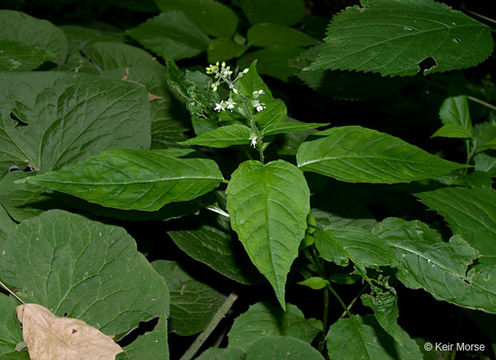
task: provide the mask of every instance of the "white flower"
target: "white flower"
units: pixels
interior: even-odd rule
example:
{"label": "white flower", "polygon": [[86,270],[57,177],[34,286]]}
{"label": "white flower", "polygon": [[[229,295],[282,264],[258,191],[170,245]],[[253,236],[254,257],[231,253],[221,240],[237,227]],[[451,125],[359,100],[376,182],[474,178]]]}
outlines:
{"label": "white flower", "polygon": [[258,95],[265,94],[264,90],[260,89],[261,90],[256,90],[252,92],[252,96],[255,100],[256,99],[260,96]]}
{"label": "white flower", "polygon": [[249,144],[253,147],[256,147],[257,141],[258,140],[256,135],[253,133],[251,133],[250,137],[251,143]]}
{"label": "white flower", "polygon": [[225,102],[223,101],[219,102],[221,103],[216,103],[214,109],[215,111],[219,111],[219,112],[224,110],[225,108]]}
{"label": "white flower", "polygon": [[259,112],[265,109],[266,108],[265,104],[261,102],[258,100],[252,100],[252,106],[256,108],[257,112]]}
{"label": "white flower", "polygon": [[235,103],[230,97],[225,103],[227,109],[231,111],[233,110],[235,106]]}

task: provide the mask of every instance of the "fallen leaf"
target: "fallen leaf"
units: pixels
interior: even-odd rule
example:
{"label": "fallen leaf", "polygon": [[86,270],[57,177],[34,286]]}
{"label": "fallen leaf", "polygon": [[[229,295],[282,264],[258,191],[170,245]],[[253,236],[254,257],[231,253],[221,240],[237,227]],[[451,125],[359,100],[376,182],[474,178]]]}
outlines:
{"label": "fallen leaf", "polygon": [[18,319],[23,326],[23,338],[28,350],[29,354],[31,360],[115,360],[115,356],[124,351],[112,339],[111,337],[88,325],[83,320],[55,316],[49,309],[37,304],[24,304],[16,307]]}
{"label": "fallen leaf", "polygon": [[126,81],[128,81],[129,77],[129,68],[125,68],[125,74],[122,78],[121,80]]}
{"label": "fallen leaf", "polygon": [[151,93],[148,93],[148,97],[150,102],[154,100],[159,100],[163,98],[160,96],[155,95]]}

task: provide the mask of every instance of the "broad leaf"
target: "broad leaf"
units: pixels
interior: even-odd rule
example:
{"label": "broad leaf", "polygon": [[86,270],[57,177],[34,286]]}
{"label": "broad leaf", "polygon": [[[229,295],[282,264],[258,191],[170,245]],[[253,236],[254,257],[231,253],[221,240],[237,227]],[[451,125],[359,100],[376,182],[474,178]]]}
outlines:
{"label": "broad leaf", "polygon": [[[17,344],[21,343],[23,340],[21,328],[16,316],[16,307],[21,304],[12,297],[0,293],[0,324],[2,324],[0,327],[0,358],[8,360],[29,360],[30,358],[26,349],[19,352],[16,349]],[[2,243],[2,239],[0,237],[0,244]]]}
{"label": "broad leaf", "polygon": [[347,226],[328,226],[323,230],[316,230],[313,235],[315,239],[315,245],[321,257],[326,260],[334,262],[341,266],[347,266],[350,261],[364,272],[366,267],[392,266],[396,263],[395,255],[392,249],[381,239],[372,235],[367,231],[357,227]]}
{"label": "broad leaf", "polygon": [[168,11],[157,16],[138,26],[127,31],[127,33],[147,49],[164,58],[169,58],[175,60],[192,57],[197,55],[206,50],[209,42],[208,38],[186,14],[181,11]]}
{"label": "broad leaf", "polygon": [[252,344],[248,349],[247,352],[246,360],[259,360],[274,359],[295,360],[299,360],[303,359],[308,360],[324,360],[323,356],[314,348],[310,345],[300,340],[291,337],[283,336],[269,336],[260,339]]}
{"label": "broad leaf", "polygon": [[91,221],[81,216],[58,210],[52,210],[21,223],[5,242],[0,243],[0,252],[3,256],[0,262],[0,279],[17,290],[20,297],[25,301],[39,304],[46,307],[56,315],[77,318],[100,330],[107,335],[116,334],[118,339],[142,322],[168,313],[169,303],[168,290],[163,280],[153,269],[143,255],[137,252],[135,242],[122,228]]}
{"label": "broad leaf", "polygon": [[303,0],[273,0],[269,1],[263,0],[241,0],[241,6],[245,15],[251,24],[268,22],[289,25],[293,25],[299,22],[305,16],[305,4]]}
{"label": "broad leaf", "polygon": [[68,74],[60,72],[37,72],[33,73],[0,73],[0,91],[0,174],[4,174],[11,165],[16,165],[22,169],[29,165],[32,169],[45,171],[58,168],[69,162],[80,160],[89,155],[117,148],[147,148],[150,144],[150,124],[149,103],[145,89],[141,86],[131,83],[98,78],[82,74]]}
{"label": "broad leaf", "polygon": [[196,360],[246,360],[246,355],[241,349],[231,348],[209,348],[200,355]]}
{"label": "broad leaf", "polygon": [[261,23],[253,26],[247,31],[247,40],[251,45],[259,47],[285,46],[294,47],[302,47],[312,45],[316,45],[319,41],[295,29],[283,25],[270,23]]}
{"label": "broad leaf", "polygon": [[310,210],[309,203],[310,193],[305,179],[301,171],[291,164],[280,159],[266,164],[256,161],[244,161],[233,174],[226,191],[228,195],[227,200],[227,208],[231,217],[231,226],[236,232],[251,260],[258,269],[270,282],[282,307],[286,307],[284,298],[286,278],[292,263],[298,254],[298,248],[307,227],[306,218]]}
{"label": "broad leaf", "polygon": [[460,95],[462,96],[450,97],[445,100],[441,106],[439,115],[444,126],[434,133],[432,137],[440,136],[444,137],[461,138],[472,138],[472,124],[466,95]]}
{"label": "broad leaf", "polygon": [[352,315],[348,318],[341,318],[331,326],[327,335],[327,346],[330,359],[352,359],[375,360],[393,360],[397,359],[408,360],[419,360],[423,358],[415,342],[402,346],[384,331],[371,315],[360,316],[356,315]]}
{"label": "broad leaf", "polygon": [[496,150],[496,123],[491,121],[489,122],[480,123],[475,125],[474,130],[475,143],[476,147],[475,152],[478,153],[488,150]]}
{"label": "broad leaf", "polygon": [[239,348],[245,351],[255,342],[261,338],[272,335],[289,336],[302,340],[309,344],[322,329],[322,323],[315,319],[305,319],[304,314],[294,305],[288,304],[286,311],[266,303],[260,302],[250,306],[248,310],[235,319],[231,329],[228,334],[228,348]]}
{"label": "broad leaf", "polygon": [[240,56],[248,49],[249,45],[245,45],[239,44],[229,39],[225,38],[219,38],[215,39],[212,39],[209,43],[207,51],[207,58],[209,63],[213,64],[218,61],[227,61]]}
{"label": "broad leaf", "polygon": [[67,42],[64,33],[58,28],[51,23],[45,20],[40,20],[21,12],[10,10],[0,10],[0,71],[25,71],[35,69],[40,65],[47,61],[58,62],[63,62],[67,54]]}
{"label": "broad leaf", "polygon": [[168,234],[173,240],[176,245],[194,259],[203,263],[225,276],[231,279],[247,285],[259,281],[256,271],[246,257],[241,247],[237,248],[238,242],[235,243],[230,234],[209,226],[203,226],[196,230],[169,231]]}
{"label": "broad leaf", "polygon": [[[127,67],[135,67],[142,66],[149,67],[153,69],[162,69],[165,71],[158,61],[154,60],[153,56],[144,50],[140,48],[126,44],[113,41],[101,41],[99,42],[92,42],[84,46],[84,52],[99,69],[99,71],[104,70]],[[126,78],[124,73],[120,79]]]}
{"label": "broad leaf", "polygon": [[213,36],[230,38],[234,33],[237,27],[238,19],[235,13],[230,8],[215,0],[154,0],[161,11],[179,10],[185,13],[194,20],[197,25],[206,33]]}
{"label": "broad leaf", "polygon": [[155,269],[165,280],[169,288],[170,294],[170,330],[182,336],[187,336],[195,334],[202,331],[208,324],[225,300],[224,295],[208,285],[200,282],[194,279],[179,266],[176,262],[163,260],[156,260],[152,264]]}
{"label": "broad leaf", "polygon": [[118,150],[105,152],[89,157],[81,162],[68,165],[60,170],[46,173],[33,177],[26,178],[20,181],[44,186],[62,192],[105,206],[128,210],[156,211],[166,204],[173,202],[188,201],[200,196],[216,188],[223,179],[219,169],[214,161],[206,159],[185,158],[192,150],[168,149],[162,150]]}
{"label": "broad leaf", "polygon": [[465,187],[447,187],[432,191],[416,194],[420,201],[433,210],[437,212],[445,218],[449,224],[453,234],[459,234],[470,244],[479,251],[482,256],[482,260],[492,264],[496,264],[496,192],[490,188],[474,187],[469,188]]}
{"label": "broad leaf", "polygon": [[435,240],[429,233],[433,231],[422,229],[426,225],[419,227],[420,221],[409,222],[402,219],[387,218],[376,226],[373,231],[375,235],[385,240],[396,252],[398,263],[396,276],[406,287],[414,289],[422,288],[431,293],[436,299],[448,301],[460,306],[496,313],[496,283],[492,280],[496,274],[496,266],[488,266],[476,271],[470,267],[478,255],[477,251],[468,244],[458,235],[452,237],[448,243],[439,239]]}
{"label": "broad leaf", "polygon": [[14,230],[16,224],[15,223],[9,216],[3,207],[0,204],[0,241],[5,240],[10,233]]}
{"label": "broad leaf", "polygon": [[182,142],[183,145],[198,145],[219,148],[223,148],[235,145],[249,145],[251,140],[251,129],[245,125],[237,124],[223,126],[218,128],[201,134],[195,137]]}
{"label": "broad leaf", "polygon": [[302,170],[316,172],[343,181],[350,182],[381,183],[392,184],[427,179],[447,174],[454,170],[466,167],[465,165],[454,163],[430,154],[421,149],[393,136],[373,130],[356,126],[344,126],[329,129],[329,136],[306,142],[301,145],[297,154],[298,165]]}
{"label": "broad leaf", "polygon": [[315,123],[293,122],[287,121],[280,123],[270,123],[262,129],[262,134],[265,136],[274,135],[283,133],[287,133],[296,132],[314,129],[325,126],[329,125],[329,123]]}
{"label": "broad leaf", "polygon": [[485,60],[492,53],[493,43],[489,27],[458,11],[452,10],[448,5],[430,0],[361,0],[361,6],[349,7],[332,18],[320,56],[307,69],[354,70],[368,72],[377,72],[384,76],[389,75],[403,76],[417,74],[421,69],[420,64],[425,60],[430,60],[424,73],[442,72],[474,66]]}

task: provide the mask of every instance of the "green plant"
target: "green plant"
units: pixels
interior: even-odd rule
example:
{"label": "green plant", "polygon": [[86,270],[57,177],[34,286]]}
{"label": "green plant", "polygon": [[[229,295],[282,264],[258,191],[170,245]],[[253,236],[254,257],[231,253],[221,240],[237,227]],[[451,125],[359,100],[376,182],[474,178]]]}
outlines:
{"label": "green plant", "polygon": [[[496,339],[493,325],[496,312],[496,194],[493,188],[496,160],[495,87],[485,65],[494,66],[492,29],[469,15],[434,0],[363,0],[332,17],[325,38],[320,42],[325,17],[305,16],[304,1],[232,1],[229,6],[213,0],[158,0],[141,4],[102,2],[98,11],[103,17],[117,8],[124,14],[121,32],[107,26],[54,25],[16,10],[0,10],[0,279],[25,301],[42,304],[58,315],[79,318],[120,341],[125,350],[116,359],[189,359],[202,352],[198,359],[420,359],[438,351],[495,357]],[[467,333],[457,328],[456,339],[405,326],[402,317],[421,312],[407,298],[423,291],[433,296],[426,304],[459,310],[456,321],[480,329],[481,341],[466,340]],[[28,353],[17,345],[23,340],[15,315],[16,299],[0,293],[0,358],[27,359]],[[133,338],[125,334],[155,318],[150,331]],[[334,106],[355,102],[343,112],[328,107],[329,98]],[[133,17],[137,11],[147,15],[147,22]],[[35,11],[25,3],[17,9]],[[92,13],[82,13],[90,21]]]}

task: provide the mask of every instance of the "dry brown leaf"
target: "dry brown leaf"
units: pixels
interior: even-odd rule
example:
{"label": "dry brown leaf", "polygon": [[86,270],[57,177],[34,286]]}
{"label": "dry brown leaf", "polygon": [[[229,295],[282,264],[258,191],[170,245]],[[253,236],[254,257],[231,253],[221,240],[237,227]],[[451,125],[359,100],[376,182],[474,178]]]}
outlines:
{"label": "dry brown leaf", "polygon": [[158,100],[162,99],[162,97],[148,92],[148,98],[150,102],[154,100]]}
{"label": "dry brown leaf", "polygon": [[123,351],[118,344],[115,343],[110,336],[107,336],[95,328],[91,327],[81,320],[56,316],[46,308],[37,304],[24,304],[16,307],[18,319],[23,326],[23,338],[28,350],[31,360],[115,360],[115,356]]}

